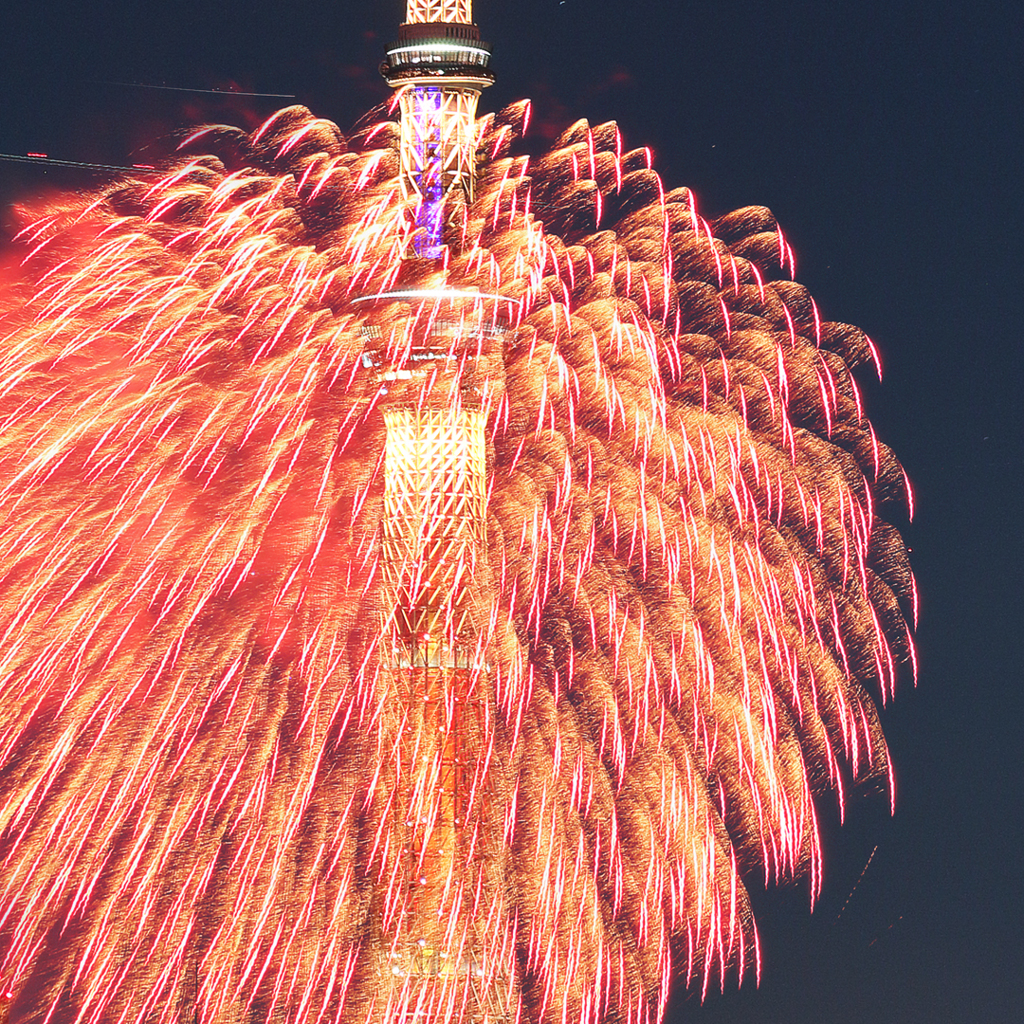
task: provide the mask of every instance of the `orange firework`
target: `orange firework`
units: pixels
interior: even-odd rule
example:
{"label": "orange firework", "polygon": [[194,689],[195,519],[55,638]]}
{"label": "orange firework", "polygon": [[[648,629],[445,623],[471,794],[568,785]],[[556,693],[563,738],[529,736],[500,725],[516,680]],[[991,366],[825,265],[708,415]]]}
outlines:
{"label": "orange firework", "polygon": [[[751,207],[707,223],[687,189],[665,190],[645,150],[622,152],[616,125],[575,124],[537,161],[514,155],[528,108],[522,103],[480,122],[476,197],[447,204],[441,263],[414,258],[416,228],[398,189],[397,126],[386,122],[352,140],[300,107],[281,111],[251,137],[230,127],[198,130],[168,171],[39,205],[7,254],[0,326],[0,752],[0,966],[15,1022],[165,1022],[478,1020],[466,980],[498,997],[490,1020],[657,1022],[676,974],[699,990],[755,968],[759,953],[744,882],[821,881],[815,796],[890,775],[872,692],[885,700],[912,648],[904,620],[915,600],[903,546],[878,506],[905,491],[901,469],[867,424],[849,368],[872,357],[861,331],[821,320],[808,293],[785,276],[793,256],[769,212]],[[402,443],[397,393],[439,430],[481,428],[480,474],[451,491],[478,518],[443,538],[461,615],[456,629],[475,637],[456,691],[437,690],[413,722],[387,645],[427,621],[396,621],[394,589],[407,587],[415,538],[393,526],[405,492],[384,470],[384,447]],[[410,987],[404,949],[411,913],[437,916],[442,945],[419,942],[435,987]],[[435,818],[445,783],[416,764],[454,765],[460,830],[445,854]],[[431,890],[415,903],[416,856],[430,848]],[[463,703],[460,737],[445,740],[453,691]]]}

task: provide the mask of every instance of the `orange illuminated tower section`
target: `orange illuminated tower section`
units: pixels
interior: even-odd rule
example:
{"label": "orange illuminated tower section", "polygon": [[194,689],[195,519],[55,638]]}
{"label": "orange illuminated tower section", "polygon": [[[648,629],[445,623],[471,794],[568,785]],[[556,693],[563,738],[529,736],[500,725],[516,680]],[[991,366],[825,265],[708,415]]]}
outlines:
{"label": "orange illuminated tower section", "polygon": [[[381,556],[384,602],[382,617],[383,666],[391,683],[399,723],[395,791],[390,797],[393,831],[403,844],[392,864],[399,877],[382,945],[387,1021],[498,1023],[513,1020],[511,954],[503,929],[489,928],[488,921],[500,918],[495,889],[493,822],[488,814],[495,774],[488,769],[489,736],[493,730],[484,625],[474,613],[474,595],[485,570],[487,476],[486,413],[486,366],[505,331],[494,317],[498,299],[452,289],[441,297],[406,292],[410,307],[399,336],[375,353],[386,432]],[[390,296],[368,296],[362,301],[388,302]]]}
{"label": "orange illuminated tower section", "polygon": [[402,847],[384,859],[392,876],[383,918],[378,1019],[406,1024],[498,1024],[515,1020],[512,953],[505,930],[488,925],[505,913],[492,816],[487,813],[495,776],[488,762],[493,728],[484,625],[474,613],[474,596],[485,572],[487,476],[487,364],[501,345],[509,300],[443,284],[443,213],[454,192],[471,201],[474,187],[477,98],[492,78],[468,0],[408,0],[407,19],[381,70],[390,85],[401,91],[401,187],[415,218],[414,253],[404,277],[435,284],[361,297],[360,303],[405,308],[384,318],[392,330],[368,346],[368,361],[376,365],[386,432],[381,537],[383,666],[391,687],[397,734],[394,792],[387,795],[395,835]]}

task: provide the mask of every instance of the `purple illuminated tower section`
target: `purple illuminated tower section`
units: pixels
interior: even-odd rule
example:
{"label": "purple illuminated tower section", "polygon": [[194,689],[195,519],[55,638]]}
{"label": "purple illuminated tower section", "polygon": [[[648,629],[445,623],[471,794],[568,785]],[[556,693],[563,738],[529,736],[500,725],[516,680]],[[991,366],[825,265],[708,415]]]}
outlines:
{"label": "purple illuminated tower section", "polygon": [[481,90],[491,84],[494,76],[488,69],[490,50],[480,39],[478,27],[472,23],[471,0],[408,0],[406,21],[400,28],[398,41],[388,51],[381,70],[389,85],[400,91],[401,121],[401,180],[404,197],[414,205],[418,235],[414,247],[418,256],[433,259],[440,258],[445,199],[455,190],[461,190],[469,201],[473,198],[476,106]]}

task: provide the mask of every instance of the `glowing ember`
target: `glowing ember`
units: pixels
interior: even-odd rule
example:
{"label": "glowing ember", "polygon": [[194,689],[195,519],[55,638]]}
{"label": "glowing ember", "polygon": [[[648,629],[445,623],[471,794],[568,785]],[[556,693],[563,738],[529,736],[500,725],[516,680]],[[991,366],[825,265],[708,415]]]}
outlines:
{"label": "glowing ember", "polygon": [[[859,330],[821,321],[804,288],[776,277],[793,259],[769,213],[749,207],[707,224],[686,189],[665,192],[644,151],[622,153],[616,126],[576,124],[534,164],[512,155],[527,109],[520,104],[482,122],[476,199],[444,211],[444,266],[413,258],[417,230],[397,192],[397,127],[385,123],[353,141],[299,107],[282,111],[250,138],[228,127],[198,131],[179,164],[159,181],[129,181],[31,210],[5,274],[0,362],[0,631],[0,855],[0,953],[14,1021],[399,1021],[421,1011],[379,980],[413,970],[505,988],[504,1002],[524,1021],[657,1021],[675,971],[699,990],[756,967],[758,946],[744,886],[805,876],[814,895],[821,873],[813,794],[888,776],[887,754],[869,689],[886,698],[912,648],[900,609],[913,606],[913,584],[899,537],[878,518],[878,503],[903,490],[902,471],[865,422],[848,368],[870,356]],[[472,864],[432,894],[448,948],[419,941],[414,965],[400,948],[409,902],[407,751],[389,663],[387,577],[382,561],[385,421],[380,365],[409,365],[423,336],[443,345],[486,418],[486,563],[474,570],[465,603],[478,654],[461,669],[475,710],[461,792]],[[505,323],[470,360],[457,348],[453,288],[503,306]],[[453,982],[428,1010],[453,1022],[474,1017]],[[413,377],[413,398],[434,411],[463,398]],[[442,736],[448,711],[434,709],[429,725]]]}

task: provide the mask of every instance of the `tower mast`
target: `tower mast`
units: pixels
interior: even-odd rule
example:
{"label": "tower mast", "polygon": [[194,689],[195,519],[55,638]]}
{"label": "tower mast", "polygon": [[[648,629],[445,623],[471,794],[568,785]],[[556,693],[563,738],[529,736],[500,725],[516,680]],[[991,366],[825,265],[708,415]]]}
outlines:
{"label": "tower mast", "polygon": [[402,191],[406,199],[414,203],[419,234],[415,244],[417,255],[436,260],[440,255],[445,198],[458,188],[472,201],[474,184],[476,106],[482,89],[493,83],[489,46],[481,41],[478,27],[472,22],[472,0],[408,0],[406,22],[400,26],[398,42],[388,49],[381,73],[391,87],[400,90],[401,124],[400,150]]}

